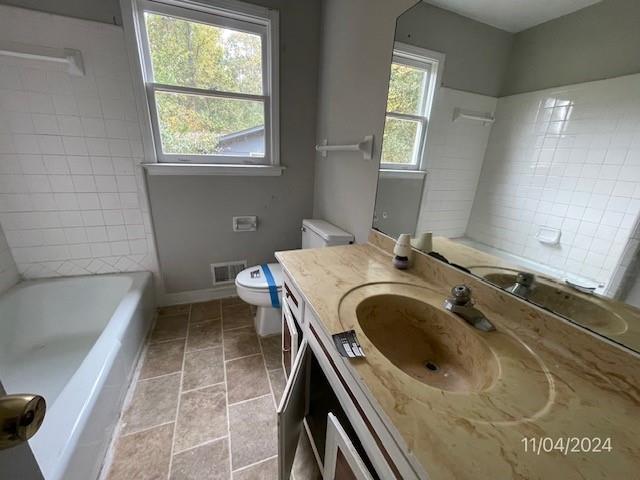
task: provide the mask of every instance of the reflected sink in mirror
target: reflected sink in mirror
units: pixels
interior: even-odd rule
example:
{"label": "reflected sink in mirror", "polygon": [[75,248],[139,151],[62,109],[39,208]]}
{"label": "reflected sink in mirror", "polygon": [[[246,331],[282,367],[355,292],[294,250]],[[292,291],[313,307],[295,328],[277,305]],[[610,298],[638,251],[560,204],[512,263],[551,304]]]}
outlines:
{"label": "reflected sink in mirror", "polygon": [[428,304],[407,296],[387,294],[371,296],[365,299],[357,306],[356,313],[361,329],[367,337],[387,359],[404,372],[421,382],[443,390],[461,392],[476,392],[485,390],[491,386],[498,376],[499,368],[496,357],[483,339],[461,320]]}
{"label": "reflected sink in mirror", "polygon": [[[606,302],[608,299],[600,299],[596,294],[584,294],[542,277],[535,277],[535,281],[526,299],[533,303],[578,322],[582,325],[604,335],[615,336],[624,334],[628,328],[627,322],[620,316],[600,303]],[[509,288],[515,284],[518,271],[499,267],[471,266],[470,271],[502,289]]]}

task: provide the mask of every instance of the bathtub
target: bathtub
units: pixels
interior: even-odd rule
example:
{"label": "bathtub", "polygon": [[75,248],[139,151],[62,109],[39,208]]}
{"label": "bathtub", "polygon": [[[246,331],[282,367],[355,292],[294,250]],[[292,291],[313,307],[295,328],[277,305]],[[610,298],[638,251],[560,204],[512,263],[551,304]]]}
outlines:
{"label": "bathtub", "polygon": [[47,411],[42,427],[28,443],[46,480],[91,480],[97,477],[117,421],[136,361],[154,316],[155,305],[151,274],[145,272],[126,274],[101,275],[21,282],[0,297],[0,378],[7,393],[35,393],[43,396],[47,403]]}

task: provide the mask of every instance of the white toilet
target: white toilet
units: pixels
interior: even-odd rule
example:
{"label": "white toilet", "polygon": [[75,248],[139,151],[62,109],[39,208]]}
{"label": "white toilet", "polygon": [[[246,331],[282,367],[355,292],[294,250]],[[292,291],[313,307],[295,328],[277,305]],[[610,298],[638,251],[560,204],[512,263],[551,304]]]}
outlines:
{"label": "white toilet", "polygon": [[[277,263],[270,263],[247,268],[236,276],[235,282],[238,296],[247,303],[257,306],[257,310],[255,318],[255,328],[260,336],[276,334],[281,332],[281,307],[283,277],[281,265]],[[311,219],[304,219],[302,229],[302,249],[351,244],[354,236],[323,220]]]}

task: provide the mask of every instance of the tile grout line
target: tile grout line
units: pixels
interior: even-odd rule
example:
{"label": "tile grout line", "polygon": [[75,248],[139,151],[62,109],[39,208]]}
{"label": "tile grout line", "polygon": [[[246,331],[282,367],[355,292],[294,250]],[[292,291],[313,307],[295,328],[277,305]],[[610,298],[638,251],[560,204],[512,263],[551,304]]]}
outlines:
{"label": "tile grout line", "polygon": [[199,444],[189,447],[185,449],[174,452],[174,455],[182,454],[183,453],[202,447],[215,442],[220,441],[227,438],[227,436],[222,436],[207,440]]}
{"label": "tile grout line", "polygon": [[230,477],[232,477],[233,465],[231,442],[230,415],[228,392],[228,383],[226,363],[226,356],[224,347],[225,343],[224,324],[222,302],[221,300],[219,305],[220,311],[220,317],[221,321],[220,324],[222,344],[223,366],[223,374],[225,386],[225,402],[227,423],[228,461]]}
{"label": "tile grout line", "polygon": [[232,473],[237,473],[242,472],[249,469],[253,467],[261,464],[265,462],[269,461],[278,457],[278,455],[274,455],[274,456],[269,457],[250,464],[242,467],[236,470],[233,470]]}
{"label": "tile grout line", "polygon": [[180,373],[180,378],[178,392],[178,399],[176,409],[175,421],[172,434],[170,454],[168,470],[167,475],[167,479],[170,479],[171,475],[175,445],[179,413],[181,404],[182,390],[184,375],[184,368],[186,359],[187,341],[189,330],[192,308],[192,304],[189,305],[187,320],[187,333],[184,339],[184,345],[182,363],[182,367]]}
{"label": "tile grout line", "polygon": [[270,392],[265,394],[254,397],[236,402],[230,404],[230,406],[235,406],[233,407],[240,405],[259,399],[264,398],[273,394]]}
{"label": "tile grout line", "polygon": [[261,355],[262,355],[262,352],[258,352],[258,353],[251,354],[239,357],[232,358],[228,360],[225,360],[225,364],[233,361],[240,360],[256,356]]}
{"label": "tile grout line", "polygon": [[277,414],[278,405],[276,401],[273,387],[269,373],[266,363],[266,358],[264,354],[264,349],[262,343],[261,337],[258,335],[258,341],[263,361],[263,366],[266,374],[267,380],[272,398],[272,400],[275,406],[275,413]]}
{"label": "tile grout line", "polygon": [[166,377],[180,373],[180,369],[172,372],[159,375],[151,377],[136,380],[136,384],[137,384]]}
{"label": "tile grout line", "polygon": [[124,438],[133,435],[149,431],[153,429],[165,426],[174,423],[174,420],[172,420],[155,425],[143,428],[139,430],[137,430],[119,435],[120,438]]}
{"label": "tile grout line", "polygon": [[216,386],[222,385],[226,382],[222,381],[221,382],[217,382],[212,384],[205,385],[190,389],[186,390],[183,390],[182,393],[189,393],[198,391],[202,390]]}

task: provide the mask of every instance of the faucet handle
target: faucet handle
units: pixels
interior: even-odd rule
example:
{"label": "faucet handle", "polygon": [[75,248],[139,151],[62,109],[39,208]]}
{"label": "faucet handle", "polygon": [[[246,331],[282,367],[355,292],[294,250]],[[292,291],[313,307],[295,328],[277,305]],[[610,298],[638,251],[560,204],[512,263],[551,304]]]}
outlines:
{"label": "faucet handle", "polygon": [[454,304],[460,306],[472,304],[472,292],[470,288],[463,284],[454,286],[451,290],[451,294],[450,301]]}
{"label": "faucet handle", "polygon": [[520,284],[526,287],[530,287],[534,285],[535,279],[535,275],[531,273],[527,272],[521,272],[523,271],[517,273],[516,279],[516,283]]}

